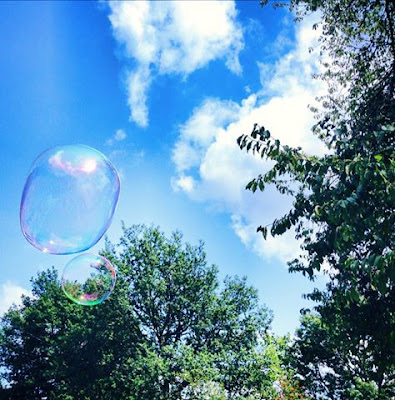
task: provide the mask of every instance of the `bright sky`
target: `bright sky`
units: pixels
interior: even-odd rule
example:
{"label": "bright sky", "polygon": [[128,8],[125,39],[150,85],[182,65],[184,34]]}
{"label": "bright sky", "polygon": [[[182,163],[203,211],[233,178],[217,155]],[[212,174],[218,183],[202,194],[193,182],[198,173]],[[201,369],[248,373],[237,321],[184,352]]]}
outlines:
{"label": "bright sky", "polygon": [[[122,219],[128,225],[139,223],[159,225],[167,234],[176,229],[183,231],[185,240],[197,245],[200,239],[205,242],[209,262],[219,266],[221,278],[228,274],[246,275],[250,283],[259,289],[261,301],[274,311],[273,331],[280,334],[293,331],[298,323],[300,309],[309,305],[301,296],[314,287],[303,275],[288,274],[286,262],[298,253],[298,245],[291,235],[264,241],[256,231],[257,225],[270,223],[288,209],[291,201],[269,189],[263,194],[252,194],[244,190],[246,183],[268,167],[263,161],[237,149],[236,139],[243,133],[249,133],[256,122],[268,128],[275,137],[288,144],[302,147],[311,153],[320,154],[325,150],[309,130],[314,121],[308,107],[323,88],[310,75],[317,70],[317,52],[309,53],[308,48],[316,45],[316,31],[312,31],[314,16],[296,25],[291,14],[285,10],[259,7],[259,1],[186,1],[133,1],[108,3],[82,2],[0,2],[0,249],[2,273],[0,277],[0,314],[30,288],[30,278],[53,264],[61,271],[71,256],[57,256],[41,253],[30,245],[22,235],[19,223],[19,208],[22,191],[30,165],[43,150],[56,145],[80,143],[93,147],[107,155],[119,171],[121,178],[121,196],[108,236],[113,241],[118,241]],[[102,240],[92,249],[97,251],[104,245]]]}

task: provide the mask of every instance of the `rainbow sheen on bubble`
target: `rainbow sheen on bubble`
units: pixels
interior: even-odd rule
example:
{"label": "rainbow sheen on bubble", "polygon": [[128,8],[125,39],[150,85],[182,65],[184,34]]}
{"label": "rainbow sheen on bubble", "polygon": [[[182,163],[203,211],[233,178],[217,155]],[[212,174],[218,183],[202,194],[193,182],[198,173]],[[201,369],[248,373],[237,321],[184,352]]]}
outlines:
{"label": "rainbow sheen on bubble", "polygon": [[38,157],[33,164],[24,187],[20,209],[20,220],[22,232],[28,241],[36,248],[46,253],[57,254],[70,254],[85,251],[97,243],[109,226],[119,197],[120,183],[117,172],[109,160],[100,152],[88,146],[78,144],[54,147],[47,150]]}
{"label": "rainbow sheen on bubble", "polygon": [[77,256],[67,263],[64,269],[62,277],[62,288],[67,297],[75,303],[80,305],[91,306],[99,304],[109,297],[115,286],[116,278],[116,273],[111,263],[104,257],[89,253],[85,253]]}

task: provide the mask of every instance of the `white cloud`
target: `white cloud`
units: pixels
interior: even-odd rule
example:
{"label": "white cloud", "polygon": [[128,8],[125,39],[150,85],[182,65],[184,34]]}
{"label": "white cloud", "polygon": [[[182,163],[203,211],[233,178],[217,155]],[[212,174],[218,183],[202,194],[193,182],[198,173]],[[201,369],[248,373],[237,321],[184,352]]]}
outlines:
{"label": "white cloud", "polygon": [[210,144],[214,141],[217,134],[222,128],[237,119],[240,108],[236,103],[230,101],[226,102],[214,99],[207,99],[200,107],[194,110],[193,114],[186,124],[180,126],[180,134],[183,140],[177,142],[173,151],[173,160],[178,170],[182,171],[199,165],[202,157]]}
{"label": "white cloud", "polygon": [[106,142],[107,145],[112,146],[114,143],[122,141],[126,139],[127,135],[123,129],[118,129],[111,138],[107,139]]}
{"label": "white cloud", "polygon": [[120,129],[118,129],[115,134],[114,136],[114,140],[118,141],[122,141],[122,140],[126,139],[127,136],[124,130]]}
{"label": "white cloud", "polygon": [[245,245],[251,249],[262,258],[275,257],[284,263],[293,259],[300,253],[299,244],[294,238],[294,231],[291,230],[282,235],[277,237],[272,237],[269,233],[266,240],[262,236],[262,235],[256,232],[257,224],[257,220],[252,222],[247,222],[239,215],[231,215],[232,224],[232,228],[243,243]]}
{"label": "white cloud", "polygon": [[263,92],[272,95],[278,95],[282,97],[290,92],[296,94],[302,90],[310,94],[317,94],[323,91],[323,85],[321,81],[312,79],[311,75],[322,68],[317,61],[317,51],[310,51],[309,49],[317,49],[319,44],[317,39],[321,32],[321,26],[316,30],[312,30],[313,23],[317,21],[318,13],[307,18],[299,25],[296,31],[296,48],[289,52],[270,67],[273,72],[268,80],[267,72],[267,68],[261,70],[261,83],[263,88]]}
{"label": "white cloud", "polygon": [[127,79],[127,84],[128,104],[130,108],[130,116],[131,120],[133,120],[139,125],[146,128],[148,124],[147,92],[149,87],[152,79],[150,75],[150,71],[148,66],[139,66],[135,71],[129,72]]}
{"label": "white cloud", "polygon": [[111,22],[115,38],[124,46],[125,56],[135,61],[136,67],[128,73],[127,84],[130,118],[143,127],[148,125],[147,93],[152,80],[153,73],[160,74],[179,74],[184,77],[215,59],[224,59],[227,67],[236,74],[241,72],[238,55],[243,46],[243,38],[242,31],[236,20],[237,14],[234,1],[203,1],[132,1],[108,2],[111,12],[109,18]]}
{"label": "white cloud", "polygon": [[194,189],[195,183],[195,182],[192,176],[188,176],[182,175],[177,178],[179,179],[173,179],[171,182],[173,189],[173,190],[177,191],[181,190],[186,192],[189,193]]}
{"label": "white cloud", "polygon": [[0,316],[4,314],[13,304],[20,305],[22,300],[21,295],[30,295],[30,292],[22,287],[8,281],[0,285]]}
{"label": "white cloud", "polygon": [[324,88],[323,84],[311,78],[312,73],[318,70],[317,54],[309,53],[308,48],[317,45],[317,32],[312,30],[312,17],[297,25],[295,47],[271,66],[263,66],[259,64],[262,88],[258,93],[251,94],[240,103],[209,98],[193,111],[191,117],[180,127],[178,140],[173,149],[172,158],[178,174],[172,180],[173,188],[184,191],[191,199],[215,204],[217,208],[228,213],[231,219],[231,226],[244,244],[263,257],[275,257],[283,261],[290,260],[300,252],[292,231],[280,237],[270,237],[265,241],[256,229],[259,224],[268,224],[288,211],[291,205],[291,199],[280,195],[273,187],[267,187],[264,194],[253,194],[245,189],[246,182],[269,168],[269,163],[238,148],[236,140],[241,134],[251,132],[254,123],[259,123],[271,131],[272,135],[283,143],[292,146],[300,146],[307,152],[315,154],[323,154],[327,149],[310,131],[315,121],[307,105],[315,103],[315,97],[323,93]]}

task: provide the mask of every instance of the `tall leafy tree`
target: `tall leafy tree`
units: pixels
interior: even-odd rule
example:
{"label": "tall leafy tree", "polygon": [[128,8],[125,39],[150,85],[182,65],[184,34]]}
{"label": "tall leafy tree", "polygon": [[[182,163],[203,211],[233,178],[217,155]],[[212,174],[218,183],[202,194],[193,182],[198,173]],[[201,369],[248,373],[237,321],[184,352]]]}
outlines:
{"label": "tall leafy tree", "polygon": [[116,288],[108,300],[95,307],[77,306],[63,295],[56,270],[43,271],[33,281],[32,296],[25,297],[21,308],[13,308],[2,318],[0,334],[0,364],[4,369],[2,373],[10,388],[0,391],[4,398],[27,400],[47,398],[64,400],[119,399],[131,400],[144,399],[161,400],[198,398],[207,390],[226,399],[252,399],[265,393],[274,394],[272,377],[268,380],[267,373],[271,368],[270,358],[264,356],[262,344],[258,339],[265,337],[272,315],[264,306],[260,306],[256,290],[247,284],[245,279],[228,278],[220,285],[216,266],[207,266],[203,243],[196,246],[183,243],[181,233],[173,233],[169,239],[159,229],[142,226],[125,228],[119,245],[106,244],[104,255],[117,267],[118,273]]}
{"label": "tall leafy tree", "polygon": [[[274,221],[270,228],[271,235],[281,235],[293,226],[305,255],[289,262],[290,271],[298,271],[313,279],[326,263],[330,279],[325,291],[316,290],[308,296],[317,302],[318,323],[302,325],[298,338],[300,367],[307,383],[314,375],[316,382],[310,381],[310,392],[316,398],[326,395],[333,399],[360,398],[372,387],[370,398],[387,399],[394,395],[395,301],[394,291],[395,269],[394,245],[395,199],[394,181],[395,173],[395,37],[394,33],[395,3],[388,0],[292,0],[290,4],[299,19],[311,11],[319,10],[321,17],[321,47],[324,72],[317,77],[328,83],[329,91],[321,100],[321,110],[315,110],[319,119],[313,130],[327,145],[330,150],[324,157],[309,156],[302,149],[283,146],[266,128],[255,125],[250,135],[241,135],[238,141],[240,147],[274,161],[273,167],[248,183],[247,189],[264,191],[266,184],[274,184],[280,192],[292,196],[294,200],[292,209],[284,216]],[[330,362],[331,356],[320,350],[323,344],[318,337],[327,337],[328,351],[338,355]],[[257,229],[266,237],[269,226],[261,226]],[[316,373],[324,370],[334,372],[321,375]]]}

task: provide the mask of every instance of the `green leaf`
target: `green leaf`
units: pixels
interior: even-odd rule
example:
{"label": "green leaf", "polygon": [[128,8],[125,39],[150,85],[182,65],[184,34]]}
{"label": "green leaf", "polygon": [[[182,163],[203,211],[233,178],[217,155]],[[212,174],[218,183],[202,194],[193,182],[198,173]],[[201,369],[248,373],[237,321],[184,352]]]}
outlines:
{"label": "green leaf", "polygon": [[265,240],[267,237],[268,230],[266,226],[260,226],[257,228],[257,232],[261,232],[262,235]]}
{"label": "green leaf", "polygon": [[360,295],[356,289],[354,288],[353,288],[348,292],[349,294],[350,299],[356,302],[359,302],[360,300]]}
{"label": "green leaf", "polygon": [[375,155],[374,157],[377,161],[381,161],[383,158],[384,157],[380,154]]}

